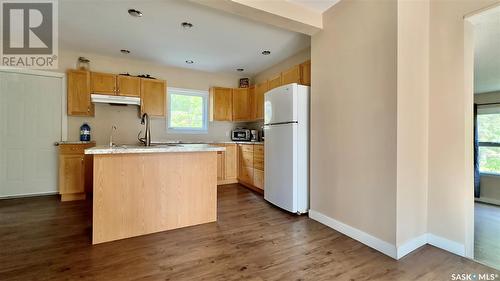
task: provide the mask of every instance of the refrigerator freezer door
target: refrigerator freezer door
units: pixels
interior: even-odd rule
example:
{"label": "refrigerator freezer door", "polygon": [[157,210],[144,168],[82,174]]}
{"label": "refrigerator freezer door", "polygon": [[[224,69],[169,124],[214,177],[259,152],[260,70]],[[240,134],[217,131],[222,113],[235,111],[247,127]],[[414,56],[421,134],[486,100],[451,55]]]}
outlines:
{"label": "refrigerator freezer door", "polygon": [[297,84],[289,84],[273,89],[265,94],[264,111],[264,124],[271,124],[288,122],[293,121],[297,121],[297,104],[296,106],[297,98]]}
{"label": "refrigerator freezer door", "polygon": [[291,124],[271,125],[265,126],[264,130],[266,138],[265,143],[265,181],[264,198],[275,205],[291,212],[297,212],[297,158],[297,153],[295,153],[297,146],[297,128],[298,124],[292,123]]}

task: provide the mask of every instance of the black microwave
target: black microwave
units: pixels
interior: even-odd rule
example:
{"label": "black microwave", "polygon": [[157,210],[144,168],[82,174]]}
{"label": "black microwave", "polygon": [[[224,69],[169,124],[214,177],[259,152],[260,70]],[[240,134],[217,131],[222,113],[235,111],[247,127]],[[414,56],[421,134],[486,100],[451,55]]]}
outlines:
{"label": "black microwave", "polygon": [[250,141],[251,139],[251,131],[248,129],[243,129],[239,128],[232,131],[231,138],[234,141]]}

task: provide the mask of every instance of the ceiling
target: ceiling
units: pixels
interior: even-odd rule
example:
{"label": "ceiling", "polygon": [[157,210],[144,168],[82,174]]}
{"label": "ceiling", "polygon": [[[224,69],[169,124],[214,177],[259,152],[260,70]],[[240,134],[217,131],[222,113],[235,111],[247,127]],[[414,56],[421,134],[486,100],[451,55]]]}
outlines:
{"label": "ceiling", "polygon": [[307,8],[313,10],[317,12],[322,13],[324,12],[337,3],[341,1],[339,0],[286,0],[286,1],[294,3]]}
{"label": "ceiling", "polygon": [[[305,35],[270,26],[183,0],[113,1],[91,0],[60,0],[59,5],[59,35],[61,48],[105,55],[147,60],[166,65],[215,72],[236,73],[237,68],[246,69],[241,75],[253,75],[310,46],[310,37]],[[131,8],[139,10],[143,13],[143,17],[139,18],[132,17],[126,12]],[[191,29],[186,30],[181,27],[181,23],[186,21],[194,24]],[[127,55],[120,54],[120,49],[129,49],[131,53]],[[265,56],[260,53],[265,50],[271,50],[271,55]],[[186,60],[194,60],[193,64],[186,64]]]}
{"label": "ceiling", "polygon": [[475,60],[474,73],[474,93],[480,93],[496,91],[500,91],[500,8],[496,8],[495,10],[483,14],[475,18],[474,19]]}

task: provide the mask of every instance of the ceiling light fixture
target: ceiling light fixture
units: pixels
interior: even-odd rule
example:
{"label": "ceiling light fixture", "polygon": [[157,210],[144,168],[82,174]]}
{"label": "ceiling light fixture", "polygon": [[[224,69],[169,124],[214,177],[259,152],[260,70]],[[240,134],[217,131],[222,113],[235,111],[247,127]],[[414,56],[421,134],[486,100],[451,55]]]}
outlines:
{"label": "ceiling light fixture", "polygon": [[193,27],[193,24],[189,22],[182,22],[181,25],[184,29],[189,29]]}
{"label": "ceiling light fixture", "polygon": [[269,55],[272,53],[268,50],[264,50],[263,52],[262,50],[262,55]]}
{"label": "ceiling light fixture", "polygon": [[235,69],[239,72],[243,72],[245,70],[243,68],[242,68]]}
{"label": "ceiling light fixture", "polygon": [[121,49],[120,52],[123,54],[130,54],[130,50],[125,49]]}
{"label": "ceiling light fixture", "polygon": [[142,17],[143,15],[141,11],[134,9],[129,9],[128,11],[129,15],[133,16],[134,17]]}
{"label": "ceiling light fixture", "polygon": [[192,64],[195,62],[192,60],[186,60],[185,62],[188,64]]}

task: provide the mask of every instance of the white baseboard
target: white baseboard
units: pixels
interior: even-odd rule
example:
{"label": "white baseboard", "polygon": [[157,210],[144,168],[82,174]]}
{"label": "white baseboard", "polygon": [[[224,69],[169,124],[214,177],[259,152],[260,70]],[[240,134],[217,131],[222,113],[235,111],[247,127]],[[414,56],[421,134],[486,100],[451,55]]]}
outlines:
{"label": "white baseboard", "polygon": [[52,191],[50,192],[31,193],[27,194],[20,194],[12,195],[0,196],[0,200],[5,199],[23,198],[26,197],[35,197],[39,196],[54,195],[59,193],[56,191]]}
{"label": "white baseboard", "polygon": [[310,218],[319,222],[360,242],[392,258],[397,259],[397,251],[396,246],[389,243],[353,227],[343,223],[311,209],[309,212],[309,216]]}
{"label": "white baseboard", "polygon": [[424,245],[429,244],[460,256],[465,257],[465,245],[444,238],[430,233],[425,233],[407,242],[398,247],[351,226],[334,219],[314,210],[309,210],[309,217],[313,219],[366,245],[386,255],[395,259],[399,259],[403,257]]}
{"label": "white baseboard", "polygon": [[500,200],[492,198],[482,197],[478,198],[475,198],[475,202],[480,202],[490,204],[499,205],[500,207]]}

